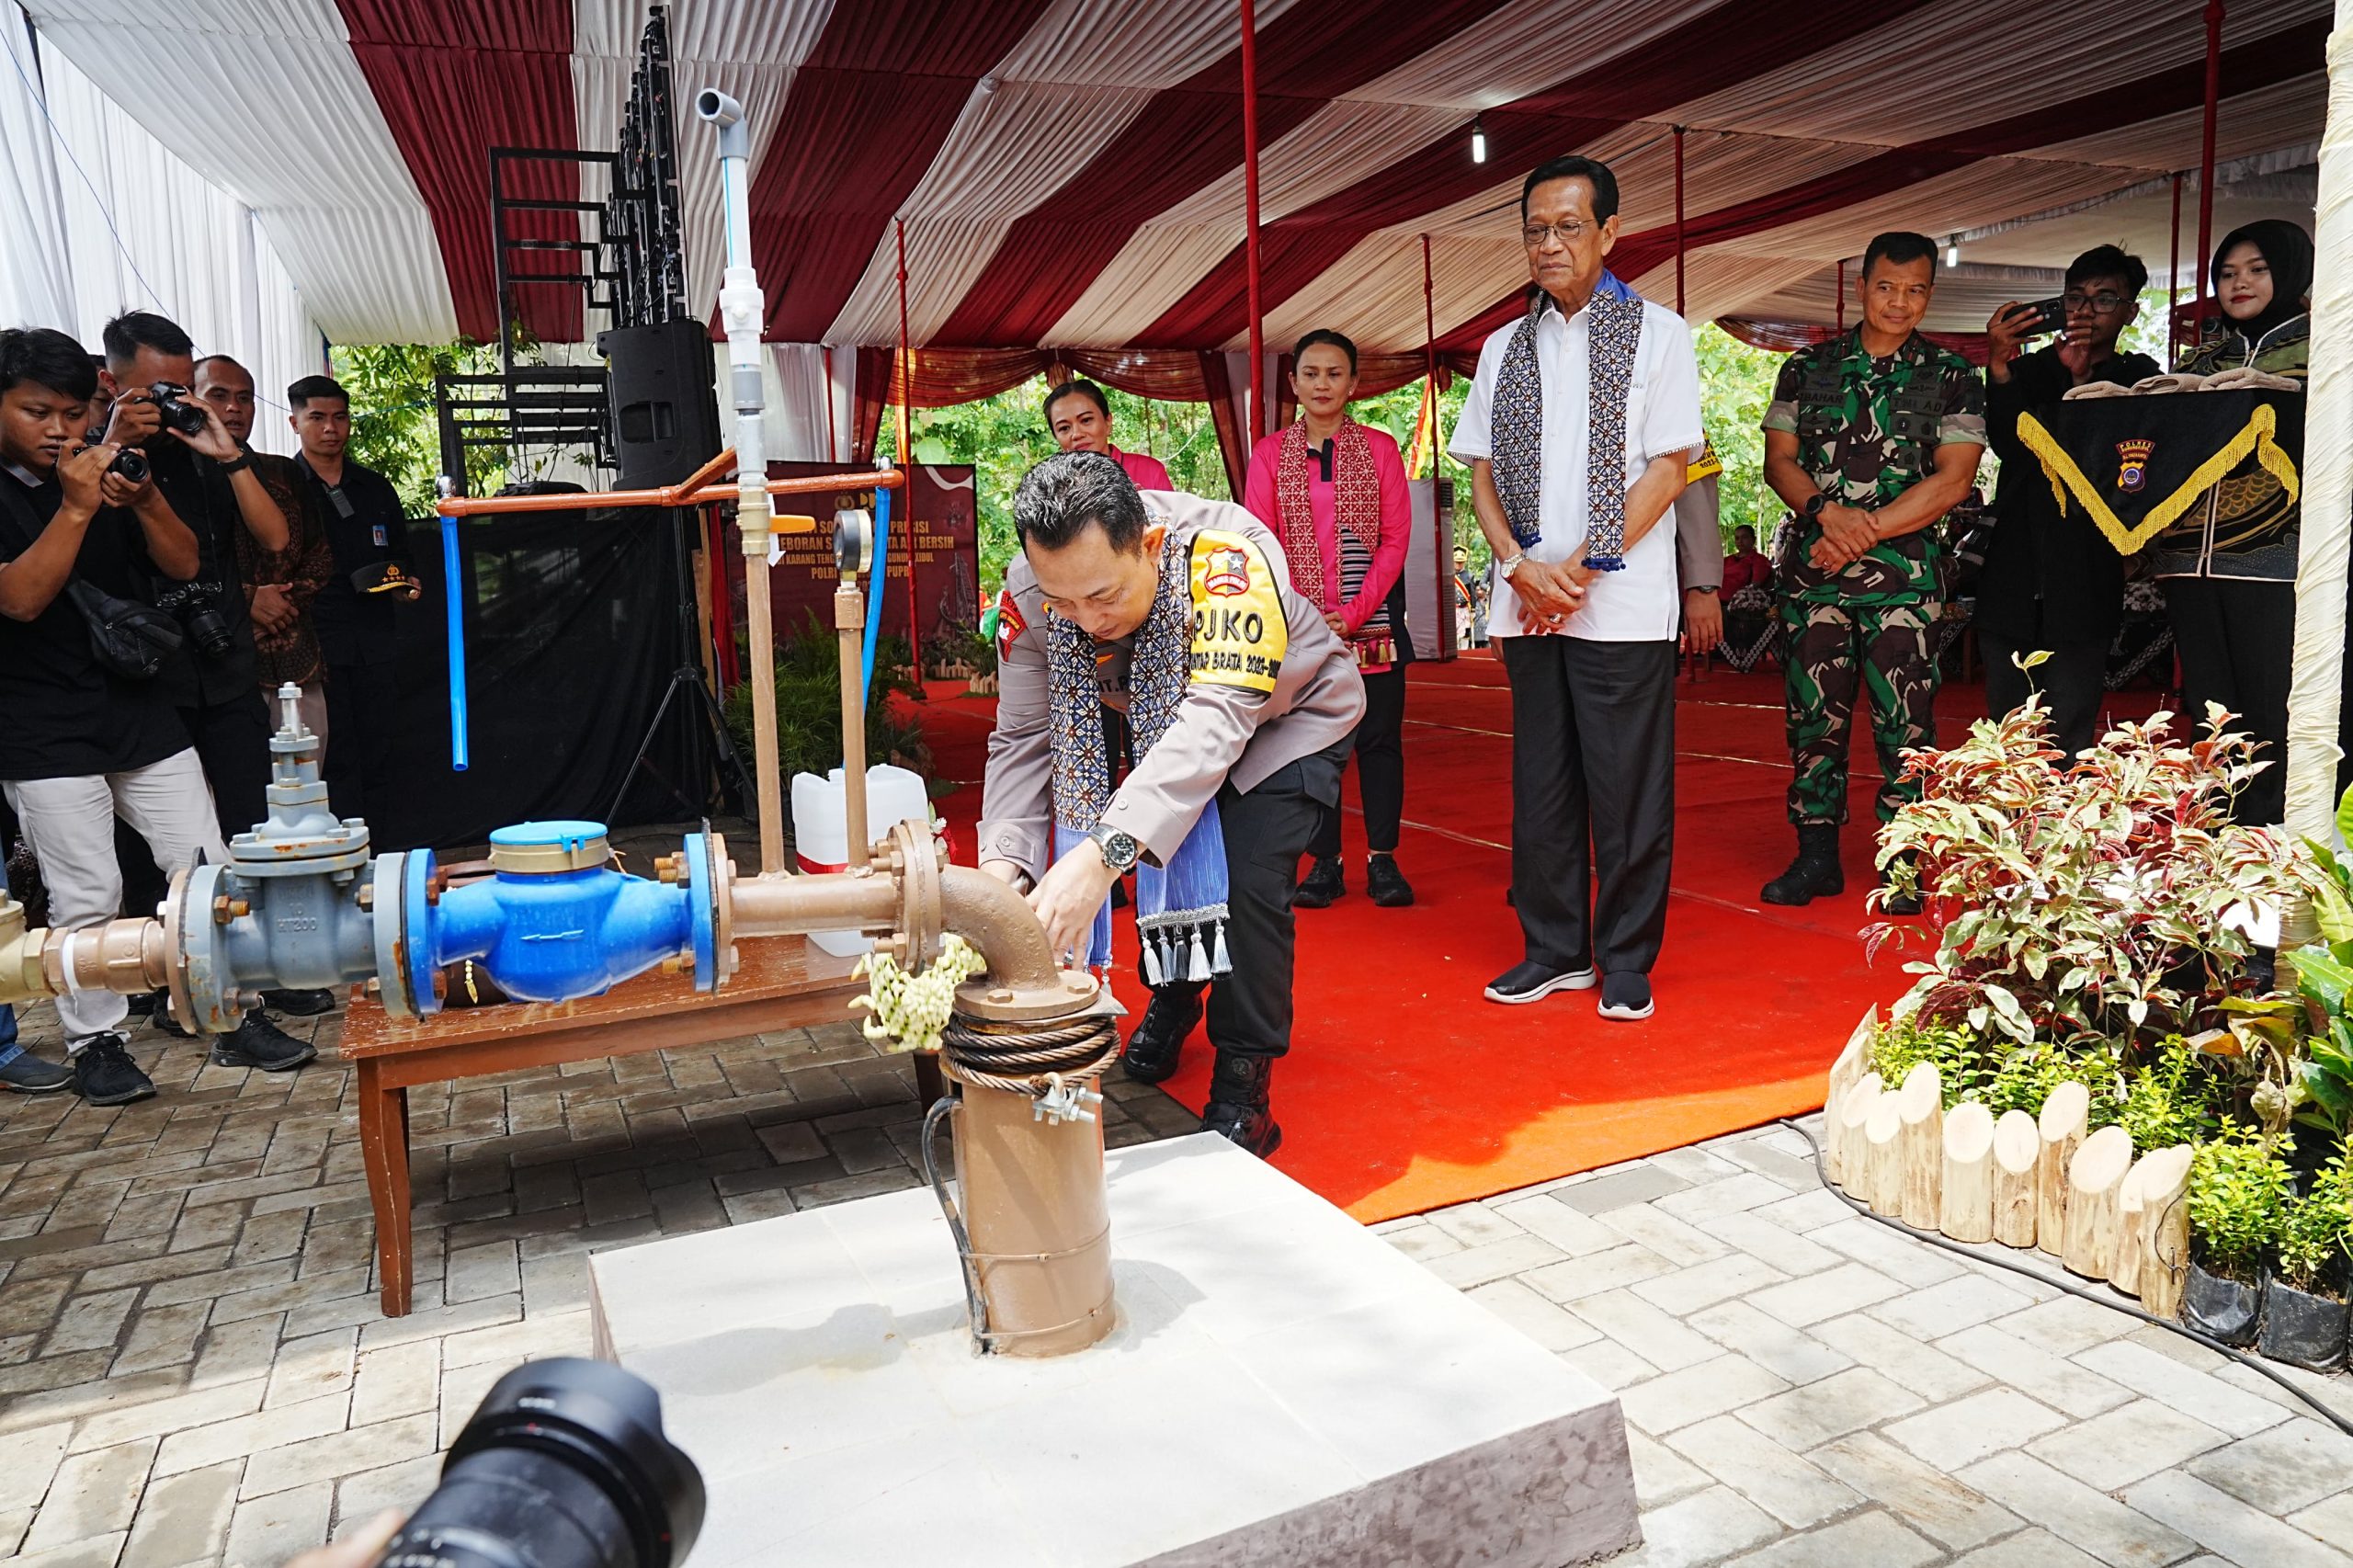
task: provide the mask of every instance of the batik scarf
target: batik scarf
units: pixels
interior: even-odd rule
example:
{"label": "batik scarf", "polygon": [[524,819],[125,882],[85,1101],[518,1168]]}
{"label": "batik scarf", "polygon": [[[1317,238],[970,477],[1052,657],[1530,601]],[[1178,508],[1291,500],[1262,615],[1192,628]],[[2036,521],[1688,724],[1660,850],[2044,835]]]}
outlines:
{"label": "batik scarf", "polygon": [[[1587,304],[1589,412],[1585,566],[1598,571],[1622,570],[1624,564],[1625,428],[1629,394],[1639,349],[1643,311],[1640,299],[1607,271]],[[1538,325],[1551,301],[1541,290],[1532,290],[1529,310],[1515,328],[1500,370],[1492,410],[1493,475],[1513,539],[1525,550],[1540,540],[1543,393],[1537,347]]]}
{"label": "batik scarf", "polygon": [[[1370,446],[1361,425],[1345,417],[1332,440],[1337,562],[1326,563],[1316,536],[1312,498],[1311,452],[1303,419],[1282,432],[1277,468],[1277,501],[1283,542],[1294,588],[1322,609],[1333,613],[1358,597],[1370,572],[1381,528],[1381,494]],[[1352,636],[1352,641],[1382,641],[1390,631],[1384,604]],[[1337,572],[1336,588],[1331,577],[1334,566]]]}
{"label": "batik scarf", "polygon": [[[1212,800],[1165,868],[1138,861],[1136,905],[1146,983],[1205,982],[1232,969],[1223,928],[1228,911],[1227,865],[1218,807]],[[1096,641],[1074,622],[1052,615],[1046,619],[1057,859],[1091,835],[1112,799],[1112,765],[1105,744]],[[1156,596],[1134,639],[1129,676],[1129,717],[1139,763],[1167,733],[1181,704],[1189,677],[1192,616],[1188,547],[1171,531],[1162,549]],[[1108,965],[1111,950],[1111,904],[1108,899],[1094,921],[1083,961],[1091,970]]]}

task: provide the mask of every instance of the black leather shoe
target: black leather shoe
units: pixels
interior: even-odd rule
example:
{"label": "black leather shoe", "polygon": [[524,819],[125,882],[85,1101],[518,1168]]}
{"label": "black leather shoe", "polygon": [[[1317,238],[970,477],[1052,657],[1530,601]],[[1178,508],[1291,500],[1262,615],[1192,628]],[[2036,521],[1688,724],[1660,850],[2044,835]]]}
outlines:
{"label": "black leather shoe", "polygon": [[261,994],[263,1005],[272,1010],[294,1017],[316,1017],[334,1012],[336,1003],[335,992],[328,989],[306,989],[302,990],[267,990]]}
{"label": "black leather shoe", "polygon": [[1201,992],[1196,985],[1156,987],[1143,1016],[1128,1039],[1120,1062],[1127,1078],[1157,1085],[1176,1072],[1183,1045],[1200,1019],[1203,1009]]}
{"label": "black leather shoe", "polygon": [[1366,885],[1368,894],[1377,907],[1409,907],[1415,901],[1414,890],[1396,867],[1392,855],[1375,854],[1368,858]]}
{"label": "black leather shoe", "polygon": [[1654,1010],[1654,997],[1646,974],[1633,971],[1621,971],[1607,974],[1602,980],[1602,997],[1597,1010],[1601,1017],[1615,1021],[1637,1021],[1650,1017]]}
{"label": "black leather shoe", "polygon": [[1807,824],[1797,826],[1798,853],[1783,874],[1766,884],[1758,895],[1763,903],[1787,906],[1804,906],[1817,897],[1836,896],[1845,890],[1838,846],[1839,828],[1836,824]]}
{"label": "black leather shoe", "polygon": [[159,1008],[165,994],[163,991],[129,995],[124,1000],[131,1017],[140,1018],[149,1017]]}
{"label": "black leather shoe", "polygon": [[1268,1085],[1274,1059],[1262,1056],[1239,1056],[1221,1051],[1218,1054],[1200,1129],[1222,1135],[1255,1155],[1265,1159],[1279,1147],[1283,1133],[1268,1109]]}
{"label": "black leather shoe", "polygon": [[76,1075],[72,1070],[40,1058],[28,1050],[0,1066],[0,1089],[28,1095],[46,1094],[64,1089],[74,1084]]}
{"label": "black leather shoe", "polygon": [[1294,896],[1295,908],[1325,908],[1347,892],[1341,862],[1336,858],[1316,858],[1309,873],[1301,882]]}
{"label": "black leather shoe", "polygon": [[1564,971],[1530,961],[1523,961],[1492,982],[1483,993],[1487,1000],[1508,1005],[1520,1005],[1537,1002],[1559,992],[1592,989],[1597,982],[1589,965]]}
{"label": "black leather shoe", "polygon": [[251,1068],[275,1073],[296,1069],[315,1058],[315,1045],[290,1035],[277,1027],[259,1008],[245,1014],[237,1029],[214,1040],[210,1058],[214,1064]]}
{"label": "black leather shoe", "polygon": [[95,1106],[117,1106],[153,1096],[156,1091],[153,1083],[131,1059],[124,1036],[108,1031],[91,1038],[71,1053],[74,1088],[85,1101]]}

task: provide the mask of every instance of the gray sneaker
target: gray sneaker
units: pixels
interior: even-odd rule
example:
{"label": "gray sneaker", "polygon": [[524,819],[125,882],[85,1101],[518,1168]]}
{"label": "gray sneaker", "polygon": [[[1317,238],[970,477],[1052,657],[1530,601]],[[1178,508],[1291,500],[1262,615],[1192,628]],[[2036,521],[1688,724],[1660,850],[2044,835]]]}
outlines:
{"label": "gray sneaker", "polygon": [[37,1056],[28,1049],[0,1067],[0,1089],[23,1094],[47,1094],[65,1089],[74,1084],[74,1074],[72,1070]]}

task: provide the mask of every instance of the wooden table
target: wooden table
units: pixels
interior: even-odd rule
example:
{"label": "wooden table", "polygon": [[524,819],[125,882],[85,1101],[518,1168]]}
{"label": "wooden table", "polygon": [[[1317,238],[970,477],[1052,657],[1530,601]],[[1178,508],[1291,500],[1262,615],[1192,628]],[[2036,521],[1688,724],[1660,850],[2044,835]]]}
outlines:
{"label": "wooden table", "polygon": [[563,1004],[514,1004],[444,1011],[430,1020],[392,1019],[371,996],[353,1000],[346,1017],[340,1052],[358,1064],[361,1148],[378,1232],[381,1308],[386,1316],[406,1315],[412,1303],[413,1254],[406,1090],[410,1085],[494,1074],[527,1068],[701,1044],[759,1032],[843,1020],[849,999],[865,992],[865,983],[849,978],[855,960],[832,957],[793,937],[743,941],[741,968],[716,994],[697,993],[688,977],[648,974],[600,996]]}

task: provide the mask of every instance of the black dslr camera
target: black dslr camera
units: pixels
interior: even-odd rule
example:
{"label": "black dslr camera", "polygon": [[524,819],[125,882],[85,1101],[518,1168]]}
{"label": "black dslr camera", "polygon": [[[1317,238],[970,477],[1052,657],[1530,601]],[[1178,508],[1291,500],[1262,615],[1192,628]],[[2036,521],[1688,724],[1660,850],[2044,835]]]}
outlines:
{"label": "black dslr camera", "polygon": [[527,1363],[495,1383],[448,1452],[438,1488],[404,1523],[378,1561],[381,1565],[434,1564],[434,1568],[674,1568],[687,1557],[703,1523],[706,1497],[699,1471],[663,1433],[658,1392],[635,1375],[603,1361],[563,1357]]}
{"label": "black dslr camera", "polygon": [[153,595],[154,607],[174,615],[203,656],[215,659],[225,657],[232,649],[232,626],[221,607],[221,596],[217,585],[198,581],[169,583]]}
{"label": "black dslr camera", "polygon": [[188,386],[160,381],[147,389],[165,427],[175,430],[185,436],[194,436],[205,431],[208,422],[205,410],[198,403],[188,401],[191,395]]}

